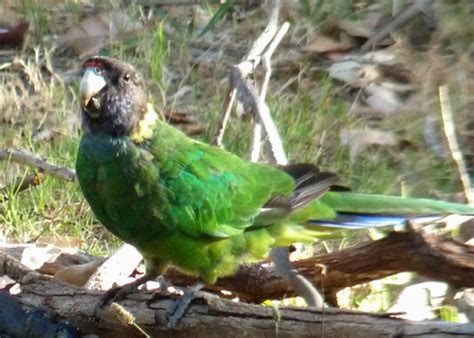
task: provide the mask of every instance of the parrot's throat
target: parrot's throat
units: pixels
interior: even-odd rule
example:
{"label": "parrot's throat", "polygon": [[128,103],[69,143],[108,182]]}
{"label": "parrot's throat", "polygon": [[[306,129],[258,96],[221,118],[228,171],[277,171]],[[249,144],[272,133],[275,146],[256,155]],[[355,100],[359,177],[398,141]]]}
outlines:
{"label": "parrot's throat", "polygon": [[89,105],[81,107],[82,113],[82,120],[83,128],[86,133],[101,133],[117,137],[130,136],[137,129],[140,120],[145,113],[146,109],[146,105],[138,105],[127,95],[117,95],[112,97],[105,95],[98,95],[90,100]]}
{"label": "parrot's throat", "polygon": [[157,123],[158,117],[151,104],[147,103],[145,107],[137,110],[135,106],[126,104],[115,105],[111,102],[106,102],[98,99],[94,104],[92,100],[87,107],[82,107],[83,124],[83,128],[86,133],[103,133],[118,137],[129,136],[135,142],[142,142],[152,136],[153,130]]}

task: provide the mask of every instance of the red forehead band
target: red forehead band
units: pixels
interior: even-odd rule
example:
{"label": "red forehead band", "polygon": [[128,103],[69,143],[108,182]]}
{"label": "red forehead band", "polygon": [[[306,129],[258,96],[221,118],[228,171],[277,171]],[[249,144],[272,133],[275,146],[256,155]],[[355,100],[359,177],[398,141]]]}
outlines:
{"label": "red forehead band", "polygon": [[105,64],[104,66],[103,62],[96,60],[93,59],[93,60],[86,61],[83,66],[83,68],[96,67],[100,69],[105,69]]}

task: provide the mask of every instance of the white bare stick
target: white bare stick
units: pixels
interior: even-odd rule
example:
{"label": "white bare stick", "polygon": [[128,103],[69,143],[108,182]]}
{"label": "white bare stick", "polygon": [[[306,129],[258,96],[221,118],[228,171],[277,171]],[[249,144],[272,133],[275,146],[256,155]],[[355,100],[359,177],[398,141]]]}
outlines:
{"label": "white bare stick", "polygon": [[[244,59],[245,61],[252,60],[259,60],[262,54],[267,47],[273,40],[277,32],[278,26],[278,21],[280,6],[280,0],[269,0],[267,4],[268,20],[266,28],[254,43]],[[260,62],[254,62],[257,64]]]}
{"label": "white bare stick", "polygon": [[[280,0],[269,0],[267,8],[269,20],[266,27],[262,34],[257,38],[239,66],[242,70],[243,76],[245,78],[250,74],[261,61],[262,54],[274,38],[278,28],[278,18],[280,6]],[[222,141],[225,130],[230,114],[230,112],[235,101],[235,89],[231,89],[228,96],[232,98],[225,100],[222,116],[217,133],[215,138],[214,143],[220,147],[223,147]]]}
{"label": "white bare stick", "polygon": [[465,194],[469,204],[474,206],[474,191],[472,187],[472,183],[468,174],[466,166],[456,137],[455,126],[453,120],[451,103],[450,102],[449,91],[448,86],[444,85],[439,87],[439,96],[444,130],[448,143],[452,157],[456,163],[464,189]]}
{"label": "white bare stick", "polygon": [[57,166],[49,163],[43,160],[37,156],[23,150],[13,149],[0,149],[0,161],[4,160],[37,168],[42,172],[48,174],[57,178],[63,179],[69,181],[76,181],[76,176],[74,170],[68,168],[62,167]]}
{"label": "white bare stick", "polygon": [[214,144],[221,148],[223,148],[223,139],[225,131],[230,115],[233,105],[234,104],[237,92],[235,88],[230,88],[224,105],[223,113],[219,122],[217,133],[214,142]]}
{"label": "white bare stick", "polygon": [[262,141],[263,134],[262,125],[259,121],[255,121],[254,125],[254,129],[250,159],[253,162],[258,162],[260,157]]}
{"label": "white bare stick", "polygon": [[279,29],[264,55],[264,56],[269,58],[270,59],[283,38],[285,36],[289,29],[290,25],[288,22],[284,22],[281,28]]}
{"label": "white bare stick", "polygon": [[[289,23],[285,22],[281,28],[277,32],[274,39],[270,44],[267,50],[262,57],[263,65],[265,68],[265,75],[263,83],[260,92],[260,96],[259,96],[261,104],[266,105],[265,101],[266,95],[272,72],[271,63],[271,58],[274,52],[289,28]],[[252,150],[251,155],[251,160],[255,162],[259,160],[262,139],[266,133],[266,128],[262,132],[262,125],[257,117],[255,122],[253,138]],[[273,137],[268,139],[270,143],[276,139]],[[278,134],[277,136],[281,144],[281,139]],[[269,123],[274,124],[270,117],[271,122]],[[271,148],[274,148],[273,143]],[[285,163],[278,163],[281,164],[287,164]],[[277,147],[279,145],[274,145]],[[274,129],[276,130],[276,126]]]}
{"label": "white bare stick", "polygon": [[269,138],[272,150],[272,154],[277,164],[287,164],[287,158],[283,148],[283,145],[275,125],[271,117],[269,109],[265,102],[262,101],[257,93],[255,88],[250,85],[245,79],[237,66],[231,69],[231,81],[238,90],[239,100],[247,107],[251,109],[255,116],[259,118]]}

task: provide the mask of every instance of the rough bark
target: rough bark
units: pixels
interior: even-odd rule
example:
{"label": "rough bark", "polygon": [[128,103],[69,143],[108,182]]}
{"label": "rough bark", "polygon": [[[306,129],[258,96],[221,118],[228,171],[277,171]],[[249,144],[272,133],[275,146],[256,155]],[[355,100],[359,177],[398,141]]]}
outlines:
{"label": "rough bark", "polygon": [[[205,293],[190,306],[177,329],[171,330],[166,329],[168,307],[175,301],[173,297],[164,295],[154,300],[151,292],[140,292],[119,303],[135,317],[135,323],[153,337],[176,337],[180,336],[201,337],[275,337],[278,331],[278,337],[406,337],[410,336],[425,337],[472,337],[474,333],[474,324],[461,325],[443,322],[414,322],[364,313],[357,313],[332,309],[319,310],[299,308],[283,308],[278,311],[264,306],[233,302]],[[99,311],[100,320],[93,315],[99,292],[75,288],[60,284],[52,280],[36,279],[22,286],[22,291],[18,296],[22,304],[27,307],[42,307],[67,319],[79,328],[82,334],[93,334],[103,337],[139,337],[143,335],[133,326],[122,323],[112,311]]]}

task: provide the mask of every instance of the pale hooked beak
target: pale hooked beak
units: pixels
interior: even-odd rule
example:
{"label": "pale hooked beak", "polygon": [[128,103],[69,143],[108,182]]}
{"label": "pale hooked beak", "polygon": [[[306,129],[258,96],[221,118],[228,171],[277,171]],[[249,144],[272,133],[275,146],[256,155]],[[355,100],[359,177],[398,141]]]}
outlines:
{"label": "pale hooked beak", "polygon": [[81,80],[80,85],[80,90],[81,100],[84,107],[88,105],[90,100],[96,95],[105,87],[107,83],[103,75],[95,68],[87,68]]}

